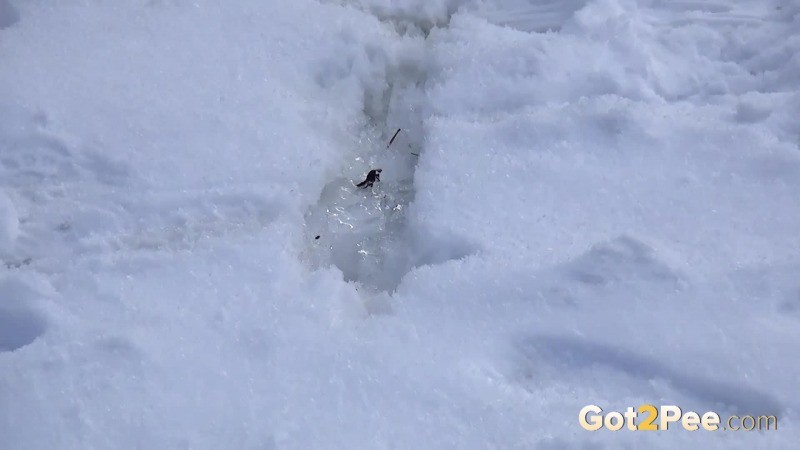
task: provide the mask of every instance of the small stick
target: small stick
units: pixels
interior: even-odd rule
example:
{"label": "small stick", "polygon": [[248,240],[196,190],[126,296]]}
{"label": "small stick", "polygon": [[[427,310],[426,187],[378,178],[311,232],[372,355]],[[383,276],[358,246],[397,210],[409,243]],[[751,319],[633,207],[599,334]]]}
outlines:
{"label": "small stick", "polygon": [[388,149],[392,144],[401,130],[399,127],[395,133],[388,143],[386,148]]}

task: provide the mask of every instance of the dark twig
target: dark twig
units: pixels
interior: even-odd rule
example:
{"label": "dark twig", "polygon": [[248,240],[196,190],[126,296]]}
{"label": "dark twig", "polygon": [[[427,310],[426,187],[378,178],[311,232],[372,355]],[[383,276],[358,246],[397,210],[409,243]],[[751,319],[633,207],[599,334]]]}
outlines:
{"label": "dark twig", "polygon": [[392,144],[400,132],[401,130],[399,127],[392,137],[386,147],[388,149]]}

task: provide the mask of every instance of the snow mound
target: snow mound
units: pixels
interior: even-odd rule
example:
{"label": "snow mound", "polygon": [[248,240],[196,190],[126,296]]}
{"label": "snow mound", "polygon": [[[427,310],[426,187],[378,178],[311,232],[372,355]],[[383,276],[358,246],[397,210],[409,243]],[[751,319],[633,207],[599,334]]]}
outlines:
{"label": "snow mound", "polygon": [[582,283],[593,285],[606,285],[614,283],[635,282],[662,283],[677,286],[680,279],[679,275],[665,264],[656,258],[653,250],[643,243],[630,236],[624,236],[599,244],[593,246],[589,252],[575,259],[568,264],[566,269],[570,276]]}

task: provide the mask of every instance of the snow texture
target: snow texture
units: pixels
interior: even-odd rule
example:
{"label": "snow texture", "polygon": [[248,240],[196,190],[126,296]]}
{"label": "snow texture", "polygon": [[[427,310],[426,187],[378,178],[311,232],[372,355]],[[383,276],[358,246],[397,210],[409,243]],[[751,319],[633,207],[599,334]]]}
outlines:
{"label": "snow texture", "polygon": [[12,202],[4,192],[0,191],[0,253],[8,253],[13,250],[13,246],[19,234],[19,221],[17,213]]}
{"label": "snow texture", "polygon": [[[0,449],[272,448],[794,448],[800,440],[797,345],[800,327],[800,5],[792,1],[532,0],[208,0],[0,1]],[[578,411],[588,403],[619,411],[645,403],[674,404],[693,411],[779,416],[778,432],[587,432],[578,426]],[[382,168],[381,181],[367,190],[355,187],[372,168]]]}

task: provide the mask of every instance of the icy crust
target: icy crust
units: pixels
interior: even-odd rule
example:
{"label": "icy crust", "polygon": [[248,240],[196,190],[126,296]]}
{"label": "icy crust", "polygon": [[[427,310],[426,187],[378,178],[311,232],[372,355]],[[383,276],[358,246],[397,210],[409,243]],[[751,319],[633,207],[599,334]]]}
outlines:
{"label": "icy crust", "polygon": [[[401,246],[405,238],[405,212],[413,196],[411,179],[393,180],[385,178],[371,187],[359,188],[354,185],[362,180],[339,178],[328,183],[323,189],[318,203],[307,212],[305,221],[308,239],[314,241],[314,246],[310,251],[312,268],[323,268],[333,264],[341,270],[346,281],[355,281],[377,290],[392,290],[399,282],[409,258],[408,251]],[[384,164],[374,164],[367,167],[390,167],[388,158],[375,158],[383,160]]]}

